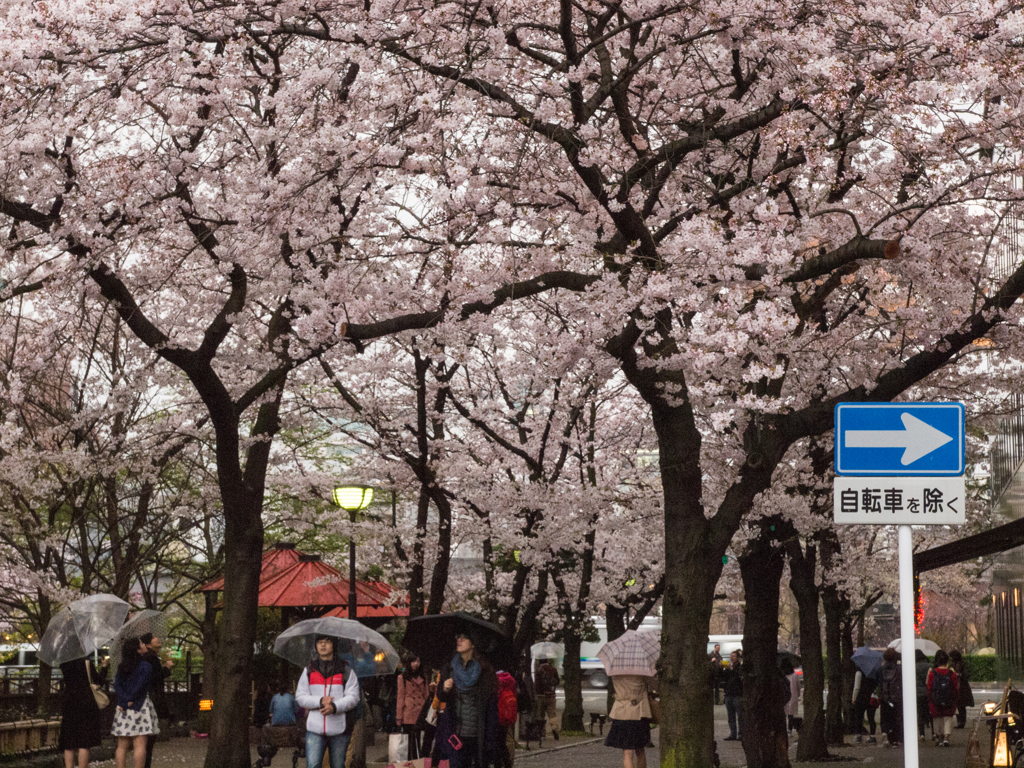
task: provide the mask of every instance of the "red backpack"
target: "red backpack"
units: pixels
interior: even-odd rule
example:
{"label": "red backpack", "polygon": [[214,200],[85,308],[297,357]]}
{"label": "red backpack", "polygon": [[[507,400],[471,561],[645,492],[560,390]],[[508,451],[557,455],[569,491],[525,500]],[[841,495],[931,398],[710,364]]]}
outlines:
{"label": "red backpack", "polygon": [[501,726],[506,727],[513,725],[516,721],[518,716],[518,707],[516,695],[516,684],[512,675],[506,672],[499,672],[497,676],[498,680],[498,721]]}

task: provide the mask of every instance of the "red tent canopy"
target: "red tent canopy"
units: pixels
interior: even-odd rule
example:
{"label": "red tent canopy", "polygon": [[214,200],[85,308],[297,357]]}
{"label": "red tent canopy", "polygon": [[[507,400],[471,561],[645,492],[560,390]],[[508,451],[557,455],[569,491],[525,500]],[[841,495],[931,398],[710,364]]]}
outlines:
{"label": "red tent canopy", "polygon": [[[301,553],[290,544],[279,544],[264,554],[261,573],[258,603],[260,607],[289,608],[334,608],[328,615],[348,616],[349,582],[339,571],[320,560],[319,556]],[[392,588],[383,582],[371,581],[356,581],[357,617],[378,618],[408,615],[408,605],[387,606]],[[212,592],[223,590],[223,577],[202,586],[201,591]]]}

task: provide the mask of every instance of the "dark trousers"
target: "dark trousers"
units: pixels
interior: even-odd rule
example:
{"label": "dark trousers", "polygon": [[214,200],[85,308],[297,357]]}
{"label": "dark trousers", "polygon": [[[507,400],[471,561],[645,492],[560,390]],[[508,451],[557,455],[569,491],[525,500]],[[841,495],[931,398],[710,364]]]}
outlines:
{"label": "dark trousers", "polygon": [[[931,723],[931,718],[928,703],[928,696],[917,696],[918,727],[920,736],[924,736],[927,724]],[[934,734],[934,726],[933,731]]]}
{"label": "dark trousers", "polygon": [[967,707],[963,704],[959,704],[957,711],[957,728],[964,728],[966,724],[967,718]]}
{"label": "dark trousers", "polygon": [[151,768],[154,747],[157,741],[157,735],[150,735],[147,737],[146,748],[146,755],[145,768]]}
{"label": "dark trousers", "polygon": [[890,744],[897,744],[903,742],[903,729],[902,706],[897,704],[893,705],[884,704],[880,707],[881,711],[881,729]]}
{"label": "dark trousers", "polygon": [[415,724],[405,724],[401,726],[402,732],[408,735],[408,749],[407,760],[414,760],[420,758],[420,740],[423,734]]}
{"label": "dark trousers", "polygon": [[741,739],[743,728],[743,696],[726,695],[725,699],[729,728],[731,737]]}

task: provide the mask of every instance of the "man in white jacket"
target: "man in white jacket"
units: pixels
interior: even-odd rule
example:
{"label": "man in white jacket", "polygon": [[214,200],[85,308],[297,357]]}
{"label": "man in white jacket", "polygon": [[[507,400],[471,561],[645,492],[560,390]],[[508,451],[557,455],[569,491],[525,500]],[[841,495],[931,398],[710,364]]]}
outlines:
{"label": "man in white jacket", "polygon": [[299,681],[295,697],[298,705],[308,710],[306,725],[306,766],[320,766],[326,751],[330,756],[329,768],[343,768],[351,730],[345,714],[357,706],[360,699],[359,681],[356,675],[336,653],[336,638],[321,636],[316,639],[316,653],[310,663],[303,671]]}

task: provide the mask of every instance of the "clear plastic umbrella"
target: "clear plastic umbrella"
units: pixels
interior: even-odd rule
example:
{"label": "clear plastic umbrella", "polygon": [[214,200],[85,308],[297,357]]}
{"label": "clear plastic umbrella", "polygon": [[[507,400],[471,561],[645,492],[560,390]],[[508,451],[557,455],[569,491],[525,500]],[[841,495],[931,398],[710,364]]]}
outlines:
{"label": "clear plastic umbrella", "polygon": [[531,646],[531,654],[534,659],[556,659],[564,657],[565,653],[563,644],[547,641],[542,641]]}
{"label": "clear plastic umbrella", "polygon": [[95,594],[73,601],[56,614],[50,622],[40,642],[38,657],[47,664],[57,667],[67,661],[85,657],[95,652],[117,634],[130,608],[128,603],[111,594]]}
{"label": "clear plastic umbrella", "polygon": [[164,614],[156,610],[146,609],[135,613],[121,628],[111,642],[110,649],[111,668],[115,670],[120,662],[122,645],[129,638],[137,638],[149,632],[165,640],[167,633],[167,620]]}
{"label": "clear plastic umbrella", "polygon": [[324,617],[299,621],[281,633],[275,641],[274,653],[299,666],[305,667],[315,655],[315,641],[318,636],[328,636],[340,640],[336,647],[336,652],[340,658],[347,661],[359,677],[390,674],[396,670],[400,662],[399,656],[388,640],[378,633],[356,621],[334,617]]}

